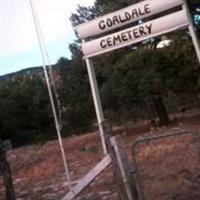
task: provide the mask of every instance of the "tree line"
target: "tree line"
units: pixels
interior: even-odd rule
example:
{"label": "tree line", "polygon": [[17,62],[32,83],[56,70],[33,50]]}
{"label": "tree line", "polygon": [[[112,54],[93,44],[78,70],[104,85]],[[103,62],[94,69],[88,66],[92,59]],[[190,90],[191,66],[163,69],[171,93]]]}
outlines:
{"label": "tree line", "polygon": [[[167,124],[169,120],[168,114],[172,112],[176,112],[180,106],[184,105],[190,107],[198,106],[200,90],[200,70],[199,66],[189,33],[185,29],[168,35],[164,37],[158,37],[141,44],[129,46],[123,49],[99,56],[93,59],[101,96],[106,118],[115,123],[123,123],[139,119],[153,119],[157,118],[161,126]],[[0,84],[0,106],[1,134],[3,139],[11,139],[15,146],[25,145],[37,142],[43,142],[56,137],[52,113],[47,90],[42,70],[41,69],[30,73],[17,73],[6,77],[1,77]],[[80,45],[80,40],[79,38],[69,46],[71,53],[71,59],[61,57],[53,67],[53,72],[55,79],[61,105],[62,120],[61,121],[63,136],[85,132],[93,129],[96,120],[88,76]],[[70,19],[73,26],[75,26],[86,21],[129,5],[134,2],[126,0],[101,1],[97,0],[93,7],[78,7],[76,12],[72,14]],[[190,8],[199,35],[199,24],[198,17],[200,5],[198,1],[190,1]],[[163,48],[156,48],[160,41],[167,39],[170,41],[170,45]]]}

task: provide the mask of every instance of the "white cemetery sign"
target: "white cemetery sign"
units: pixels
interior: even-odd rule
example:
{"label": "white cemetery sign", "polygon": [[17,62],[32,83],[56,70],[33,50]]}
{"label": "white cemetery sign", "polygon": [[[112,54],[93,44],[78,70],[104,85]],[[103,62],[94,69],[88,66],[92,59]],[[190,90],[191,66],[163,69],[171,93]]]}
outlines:
{"label": "white cemetery sign", "polygon": [[85,57],[91,57],[117,49],[124,47],[128,45],[136,43],[152,37],[153,37],[170,32],[171,32],[184,27],[187,27],[189,23],[187,17],[186,12],[182,10],[182,11],[177,12],[148,22],[121,31],[92,41],[84,43],[82,46],[82,50]]}
{"label": "white cemetery sign", "polygon": [[183,0],[148,0],[141,2],[120,10],[103,16],[98,18],[82,24],[76,27],[75,29],[81,39],[100,34],[111,30],[122,26],[145,18],[162,12],[183,4]]}
{"label": "white cemetery sign", "polygon": [[[107,151],[102,123],[104,120],[104,116],[100,98],[95,74],[91,58],[98,55],[111,51],[133,44],[164,34],[180,29],[188,27],[190,32],[197,55],[200,63],[200,48],[190,14],[185,0],[145,0],[141,2],[117,11],[103,16],[82,24],[76,27],[75,30],[82,41],[82,49],[85,59],[89,76],[92,93],[101,137],[103,148],[104,154],[108,153]],[[101,35],[99,38],[92,40],[85,41],[85,39],[93,36],[102,34],[117,28],[122,27],[132,23],[132,26],[132,27],[124,29],[115,33],[104,36]],[[157,14],[159,14],[169,10],[176,7],[177,9],[171,11],[172,13],[156,19],[147,22],[147,18]],[[141,22],[142,19],[145,19],[145,23],[139,23],[139,25],[133,24],[134,22]]]}

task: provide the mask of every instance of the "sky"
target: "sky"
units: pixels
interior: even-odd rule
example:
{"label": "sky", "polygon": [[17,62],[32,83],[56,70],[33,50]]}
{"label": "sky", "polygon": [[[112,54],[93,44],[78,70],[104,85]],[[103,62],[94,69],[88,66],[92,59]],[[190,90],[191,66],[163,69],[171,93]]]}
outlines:
{"label": "sky", "polygon": [[[42,59],[40,51],[30,5],[29,0],[0,0],[0,76],[6,74],[30,67],[42,65]],[[74,32],[70,23],[69,18],[73,11],[74,13],[78,5],[90,6],[94,4],[94,0],[32,0],[34,6],[37,14],[43,35],[44,40],[47,48],[50,64],[54,64],[62,56],[70,58],[70,52],[67,46],[74,41],[75,37]]]}

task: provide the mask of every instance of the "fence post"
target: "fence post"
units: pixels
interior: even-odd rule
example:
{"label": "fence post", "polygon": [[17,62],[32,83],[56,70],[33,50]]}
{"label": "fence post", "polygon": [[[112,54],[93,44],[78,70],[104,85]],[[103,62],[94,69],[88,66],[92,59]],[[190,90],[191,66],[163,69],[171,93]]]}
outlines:
{"label": "fence post", "polygon": [[0,140],[0,173],[2,173],[4,183],[5,187],[5,192],[6,190],[5,199],[8,200],[14,200],[16,199],[14,190],[13,181],[11,176],[11,172],[9,164],[6,157],[6,154],[4,146],[2,140]]}
{"label": "fence post", "polygon": [[103,130],[104,128],[105,138],[107,148],[112,160],[113,173],[118,189],[118,193],[121,200],[138,200],[136,186],[132,175],[131,168],[129,164],[127,156],[121,145],[120,141],[119,136],[117,136],[111,137],[112,133],[112,129],[110,123],[109,125],[108,121],[104,121],[102,124]]}

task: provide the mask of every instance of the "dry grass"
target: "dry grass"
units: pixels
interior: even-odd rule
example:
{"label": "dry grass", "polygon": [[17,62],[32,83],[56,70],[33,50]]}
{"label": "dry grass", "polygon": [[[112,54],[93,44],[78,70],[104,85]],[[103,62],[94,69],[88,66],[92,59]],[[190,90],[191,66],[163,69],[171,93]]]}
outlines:
{"label": "dry grass", "polygon": [[[200,199],[199,189],[200,181],[199,166],[200,144],[198,140],[191,137],[182,137],[174,140],[167,140],[138,146],[137,153],[137,158],[140,169],[146,200],[195,200]],[[58,200],[66,194],[68,190],[66,179],[59,148],[57,141],[51,141],[44,145],[37,145],[25,147],[9,151],[7,155],[11,166],[17,197],[26,200]],[[90,133],[80,136],[73,136],[64,140],[64,145],[71,174],[71,178],[74,182],[82,177],[102,159],[102,152],[100,139],[97,132],[95,133]],[[152,130],[149,124],[142,124],[135,126],[129,130],[128,134],[122,136],[123,140],[123,144],[127,151],[130,160],[132,159],[131,148],[137,137],[159,134],[170,130],[175,127],[178,128],[191,128],[196,130],[200,129],[199,121],[200,117],[182,118],[168,127],[158,128]],[[107,168],[105,172],[80,195],[78,199],[99,200],[103,197],[112,200],[118,200],[115,183],[113,179],[111,168]],[[2,180],[0,176],[0,199],[4,200],[4,188]]]}

